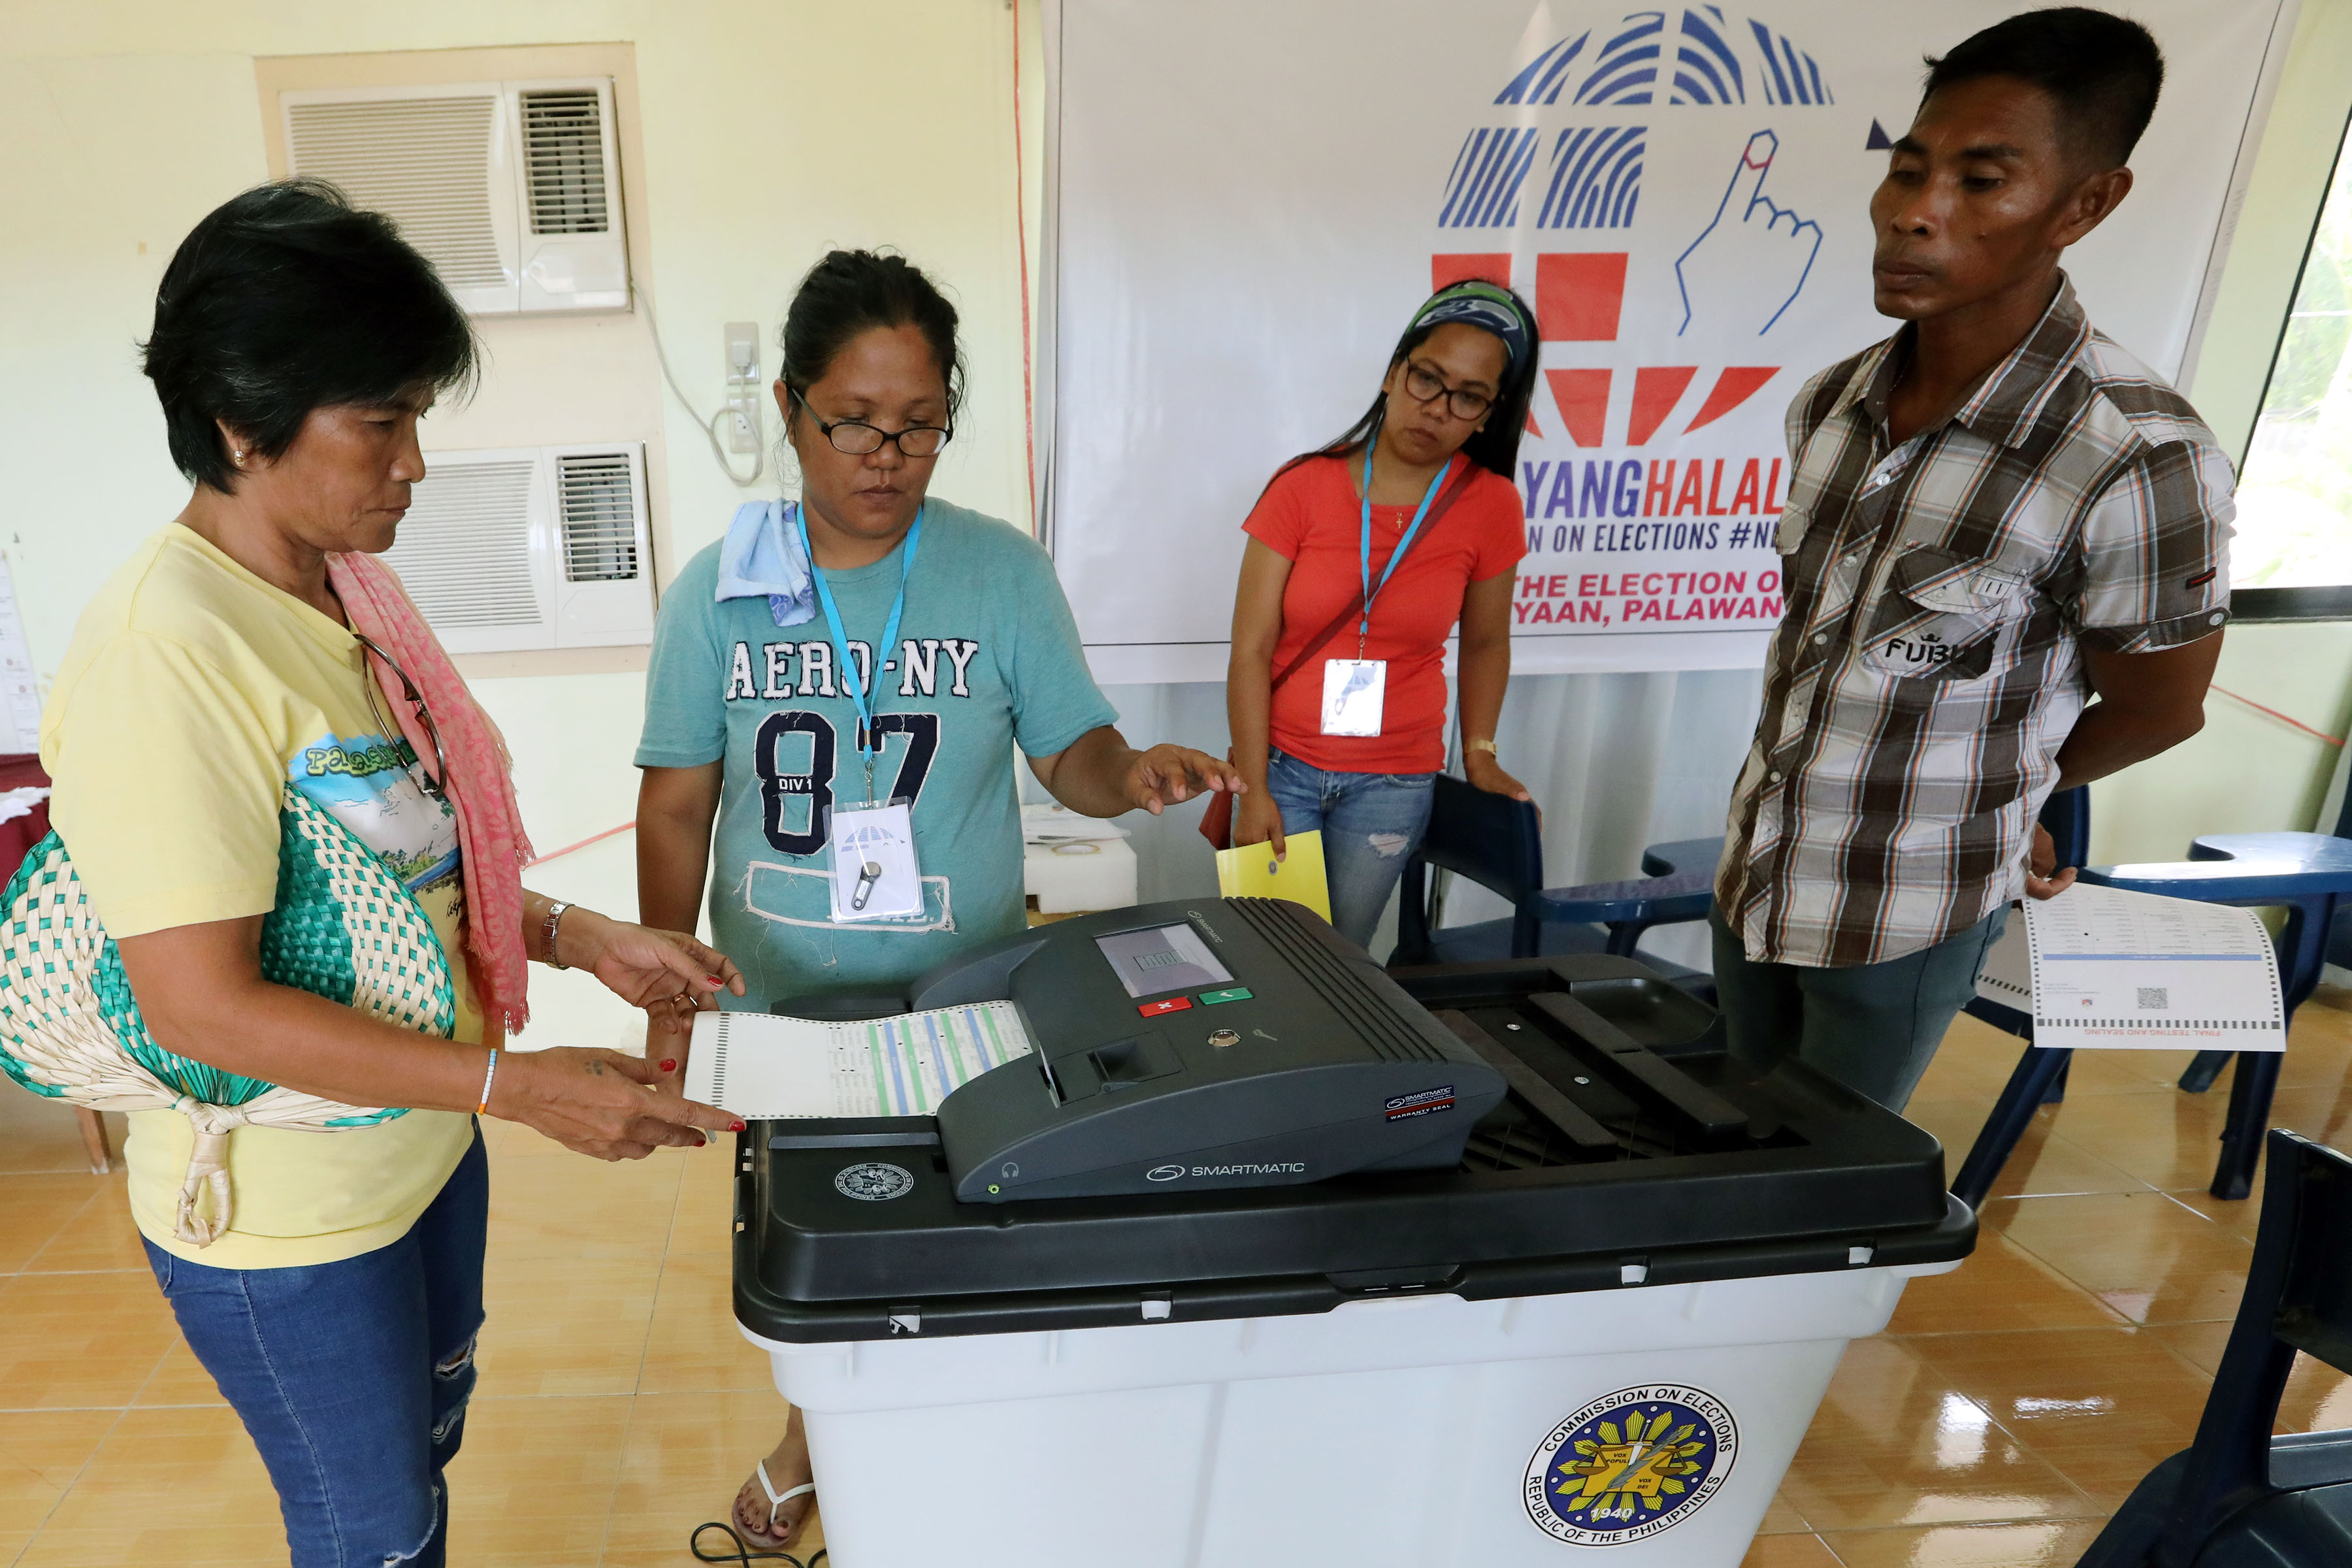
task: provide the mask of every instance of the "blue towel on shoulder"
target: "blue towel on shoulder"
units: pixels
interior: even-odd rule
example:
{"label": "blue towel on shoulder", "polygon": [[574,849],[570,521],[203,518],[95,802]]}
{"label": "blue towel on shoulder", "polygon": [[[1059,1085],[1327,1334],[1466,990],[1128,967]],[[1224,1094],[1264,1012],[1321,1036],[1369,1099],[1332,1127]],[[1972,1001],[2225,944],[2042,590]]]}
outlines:
{"label": "blue towel on shoulder", "polygon": [[722,542],[715,598],[720,602],[749,596],[766,596],[775,625],[781,627],[803,624],[814,618],[815,609],[811,565],[796,521],[796,504],[772,500],[745,503],[738,507]]}

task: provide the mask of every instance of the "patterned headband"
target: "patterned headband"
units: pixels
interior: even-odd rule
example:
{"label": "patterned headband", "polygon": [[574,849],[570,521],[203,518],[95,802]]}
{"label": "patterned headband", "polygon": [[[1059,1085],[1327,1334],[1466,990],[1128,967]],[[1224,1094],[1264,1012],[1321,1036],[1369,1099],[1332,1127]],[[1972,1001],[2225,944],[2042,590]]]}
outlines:
{"label": "patterned headband", "polygon": [[1508,290],[1481,280],[1466,280],[1436,292],[1415,314],[1408,331],[1450,322],[1460,322],[1486,330],[1501,339],[1507,349],[1509,376],[1515,379],[1533,348],[1533,334],[1521,305]]}

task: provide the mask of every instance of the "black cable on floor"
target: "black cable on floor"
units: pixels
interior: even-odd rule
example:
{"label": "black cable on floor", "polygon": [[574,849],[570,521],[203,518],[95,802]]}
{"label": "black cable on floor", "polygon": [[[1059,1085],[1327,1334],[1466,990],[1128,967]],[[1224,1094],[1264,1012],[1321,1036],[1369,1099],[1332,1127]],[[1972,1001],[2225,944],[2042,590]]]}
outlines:
{"label": "black cable on floor", "polygon": [[[826,1549],[821,1548],[805,1562],[782,1550],[758,1549],[749,1546],[729,1522],[710,1521],[697,1527],[689,1537],[690,1551],[698,1561],[709,1563],[734,1563],[745,1568],[757,1560],[781,1562],[792,1568],[815,1568],[829,1557]],[[732,1549],[715,1555],[706,1553],[698,1542],[703,1532],[715,1529],[723,1531],[732,1544]]]}

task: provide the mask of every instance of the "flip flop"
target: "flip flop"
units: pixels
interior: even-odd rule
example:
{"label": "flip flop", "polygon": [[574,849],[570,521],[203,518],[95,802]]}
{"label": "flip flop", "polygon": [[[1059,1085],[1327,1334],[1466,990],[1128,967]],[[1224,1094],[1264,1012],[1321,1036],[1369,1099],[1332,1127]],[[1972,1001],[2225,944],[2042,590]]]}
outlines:
{"label": "flip flop", "polygon": [[816,1489],[814,1482],[805,1483],[780,1493],[773,1486],[763,1458],[755,1466],[755,1477],[770,1505],[767,1528],[763,1538],[755,1542],[764,1547],[782,1550],[799,1528],[798,1522],[785,1532],[779,1533],[776,1529],[776,1512],[783,1504],[804,1495],[813,1494]]}

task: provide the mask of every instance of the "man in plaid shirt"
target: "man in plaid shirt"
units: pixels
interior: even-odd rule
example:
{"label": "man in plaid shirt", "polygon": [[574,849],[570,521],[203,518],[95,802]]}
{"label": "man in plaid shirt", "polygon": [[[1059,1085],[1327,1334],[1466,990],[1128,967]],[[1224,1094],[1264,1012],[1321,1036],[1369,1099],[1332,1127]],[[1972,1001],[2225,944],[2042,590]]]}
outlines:
{"label": "man in plaid shirt", "polygon": [[1813,377],[1787,416],[1795,476],[1779,531],[1788,607],[1771,647],[1757,736],[1734,792],[1712,919],[1716,973],[1735,1054],[1759,1068],[1796,1055],[1898,1110],[1911,1095],[2019,893],[2047,899],[2068,885],[2034,819],[2046,796],[2157,754],[2197,732],[2228,613],[2231,465],[2187,401],[2091,327],[2058,263],[2131,189],[2126,160],[2154,110],[2163,71],[2156,41],[2137,24],[2090,9],[2027,12],[1979,33],[1932,65],[1920,109],[1872,201],[1875,307],[1906,323],[1894,337]]}

